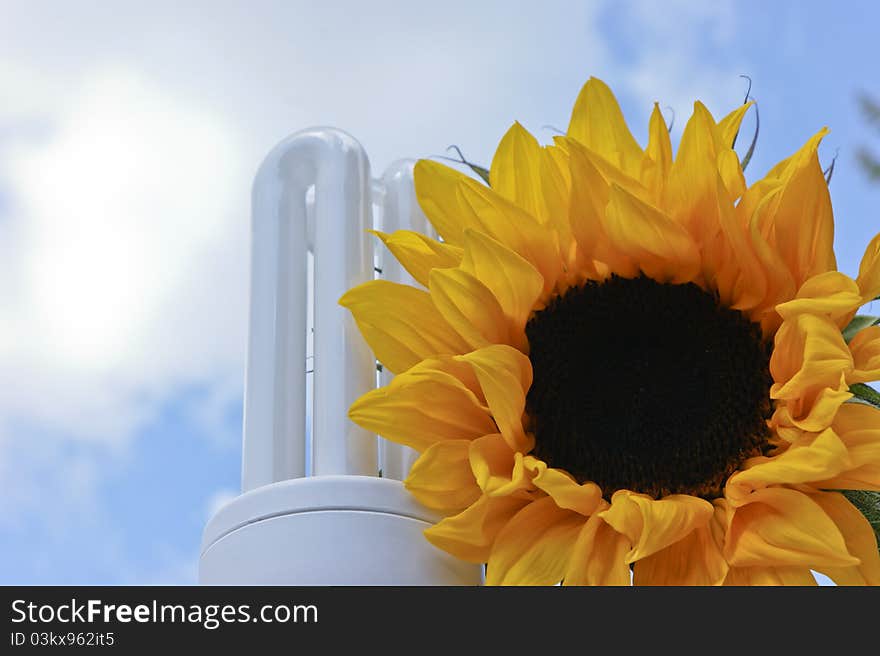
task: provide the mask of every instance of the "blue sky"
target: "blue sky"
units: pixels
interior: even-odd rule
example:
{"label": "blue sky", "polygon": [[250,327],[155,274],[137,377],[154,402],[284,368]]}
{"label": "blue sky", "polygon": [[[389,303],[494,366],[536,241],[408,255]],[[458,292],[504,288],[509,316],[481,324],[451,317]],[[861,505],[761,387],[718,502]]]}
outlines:
{"label": "blue sky", "polygon": [[880,229],[880,187],[872,187],[855,165],[854,150],[862,141],[880,145],[859,117],[854,94],[863,89],[880,95],[874,28],[880,20],[876,3],[718,1],[402,3],[225,2],[69,3],[5,0],[0,28],[0,378],[0,544],[0,584],[194,583],[200,533],[210,512],[238,490],[246,312],[248,199],[252,176],[265,153],[286,134],[311,125],[336,125],[358,137],[370,155],[375,176],[398,157],[432,156],[456,142],[473,161],[488,162],[500,135],[517,119],[545,141],[553,135],[543,125],[566,126],[572,101],[589,75],[600,76],[614,88],[636,135],[643,142],[648,114],[655,99],[676,112],[675,140],[698,97],[718,116],[741,102],[748,73],[761,109],[761,137],[748,174],[752,180],[826,124],[832,129],[820,152],[825,163],[839,153],[831,189],[837,223],[836,246],[841,270],[854,273],[865,243]]}

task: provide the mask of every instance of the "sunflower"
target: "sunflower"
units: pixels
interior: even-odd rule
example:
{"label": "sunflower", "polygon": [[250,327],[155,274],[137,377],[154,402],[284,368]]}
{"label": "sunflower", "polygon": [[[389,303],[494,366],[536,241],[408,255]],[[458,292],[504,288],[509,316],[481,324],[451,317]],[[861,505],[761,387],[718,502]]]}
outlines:
{"label": "sunflower", "polygon": [[646,149],[632,137],[610,88],[591,78],[577,97],[567,134],[542,147],[518,122],[504,135],[492,160],[487,185],[440,163],[421,159],[414,168],[417,198],[442,240],[409,231],[376,234],[421,287],[375,280],[353,288],[341,298],[380,362],[396,375],[388,386],[366,393],[349,410],[353,422],[421,453],[404,484],[415,497],[444,517],[424,533],[434,545],[466,561],[487,564],[486,584],[814,585],[813,569],[841,584],[880,584],[880,560],[872,527],[840,490],[880,490],[880,409],[855,402],[851,386],[880,378],[880,325],[862,329],[848,342],[842,333],[860,307],[880,294],[880,234],[868,245],[856,280],[836,270],[831,201],[817,153],[825,128],[749,187],[733,145],[748,104],[717,120],[697,101],[674,158],[669,133],[656,105],[650,118]]}

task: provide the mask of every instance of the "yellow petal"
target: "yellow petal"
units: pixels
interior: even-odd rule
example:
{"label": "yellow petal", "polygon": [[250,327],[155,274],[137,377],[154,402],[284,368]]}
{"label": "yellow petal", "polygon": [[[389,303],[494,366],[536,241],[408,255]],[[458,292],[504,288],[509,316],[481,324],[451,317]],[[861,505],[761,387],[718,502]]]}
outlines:
{"label": "yellow petal", "polygon": [[878,233],[869,243],[861,260],[857,280],[865,302],[869,301],[880,295],[880,233]]}
{"label": "yellow petal", "polygon": [[871,491],[880,492],[880,465],[875,457],[873,464],[864,464],[859,466],[855,466],[851,469],[842,473],[831,479],[816,484],[815,487],[825,489],[867,490]]}
{"label": "yellow petal", "polygon": [[778,404],[773,419],[773,423],[777,428],[794,426],[803,431],[820,432],[830,426],[839,409],[847,401],[852,398],[853,394],[849,392],[845,380],[841,379],[841,384],[837,389],[831,388],[825,388],[812,398],[801,399]]}
{"label": "yellow petal", "polygon": [[[485,234],[469,230],[465,234],[466,249],[461,268],[481,281],[492,293],[499,303],[509,321],[510,331],[518,348],[527,348],[524,332],[525,325],[543,289],[543,277],[528,261]],[[521,342],[518,335],[522,335]]]}
{"label": "yellow petal", "polygon": [[871,326],[858,332],[848,344],[854,360],[854,369],[847,379],[850,384],[857,383],[862,383],[880,380],[880,326]]}
{"label": "yellow petal", "polygon": [[488,560],[492,546],[498,533],[517,512],[531,501],[511,496],[495,497],[484,495],[473,504],[457,515],[446,518],[424,531],[425,537],[435,546],[465,561],[475,563],[484,563]]}
{"label": "yellow petal", "polygon": [[564,577],[563,586],[628,586],[631,582],[630,569],[626,559],[626,555],[631,546],[628,538],[614,529],[598,515],[594,514],[586,522],[580,532],[569,559],[569,566]]}
{"label": "yellow petal", "polygon": [[748,503],[749,497],[754,490],[777,484],[787,484],[791,485],[819,481],[830,478],[851,467],[851,463],[846,446],[831,428],[818,435],[804,437],[801,443],[793,445],[780,454],[772,457],[758,457],[750,459],[744,466],[744,470],[736,473],[729,479],[725,489],[725,496],[734,505]]}
{"label": "yellow petal", "polygon": [[721,302],[735,309],[747,310],[759,307],[765,300],[771,285],[767,271],[761,260],[757,246],[753,243],[754,235],[740,224],[733,208],[729,203],[723,202],[725,194],[720,176],[716,176],[716,197],[720,200],[716,211],[721,231],[715,239],[719,249],[717,256],[704,249],[703,258],[703,267],[710,279],[714,278]]}
{"label": "yellow petal", "polygon": [[542,155],[540,165],[541,184],[545,207],[542,219],[558,233],[560,253],[566,262],[568,261],[573,239],[569,218],[569,202],[571,183],[570,167],[567,152],[556,146],[547,146],[542,149]]}
{"label": "yellow petal", "polygon": [[574,106],[567,135],[579,141],[633,177],[639,176],[643,152],[629,130],[614,95],[605,83],[595,78],[590,78],[579,94]]}
{"label": "yellow petal", "polygon": [[532,383],[532,370],[530,360],[519,351],[509,346],[496,345],[487,347],[461,357],[470,363],[481,386],[491,413],[498,428],[512,450],[527,453],[534,445],[534,439],[525,433],[522,421],[522,416],[525,409],[526,394]]}
{"label": "yellow petal", "polygon": [[479,227],[479,222],[471,210],[464,205],[458,195],[458,188],[461,181],[471,179],[463,173],[443,164],[423,159],[416,162],[414,169],[414,181],[417,199],[423,211],[433,226],[446,242],[453,245],[461,245],[463,241],[463,230],[468,227],[475,228]]}
{"label": "yellow petal", "polygon": [[655,103],[649,122],[649,138],[642,162],[641,179],[644,185],[658,193],[666,183],[672,164],[672,148],[669,133],[664,119],[660,111],[658,103]]}
{"label": "yellow petal", "polygon": [[356,401],[349,410],[350,419],[364,428],[395,442],[423,451],[436,442],[444,440],[469,439],[496,432],[495,423],[476,395],[457,378],[445,372],[426,368],[434,365],[429,361],[396,376],[389,385],[369,392]]}
{"label": "yellow petal", "polygon": [[577,242],[578,250],[584,259],[598,259],[606,263],[614,273],[626,277],[635,277],[639,272],[638,266],[626,252],[620,252],[610,244],[603,226],[610,193],[609,186],[586,149],[574,143],[570,146],[569,159],[571,182],[569,209],[569,219],[573,236]]}
{"label": "yellow petal", "polygon": [[373,280],[353,288],[340,298],[339,303],[351,312],[361,333],[379,360],[393,373],[399,373],[408,369],[421,360],[437,355],[464,353],[471,350],[470,345],[461,338],[434,306],[428,293],[410,286],[381,280]]}
{"label": "yellow petal", "polygon": [[758,259],[766,275],[766,288],[764,294],[764,300],[755,309],[757,319],[763,324],[772,323],[768,331],[768,326],[764,325],[765,333],[771,335],[775,332],[781,320],[774,308],[780,303],[791,299],[796,291],[796,286],[792,275],[776,250],[769,242],[767,236],[763,234],[760,221],[760,216],[757,212],[749,214],[742,199],[735,208],[735,213],[748,229],[751,244]]}
{"label": "yellow petal", "polygon": [[670,172],[665,207],[675,221],[688,229],[699,244],[708,244],[718,232],[718,209],[722,199],[718,195],[718,168],[717,164],[718,152],[721,146],[718,128],[712,116],[702,103],[695,102],[693,113],[684,129],[678,151]]}
{"label": "yellow petal", "polygon": [[724,582],[724,586],[817,586],[816,580],[808,567],[757,567],[731,567]]}
{"label": "yellow petal", "polygon": [[475,277],[459,268],[454,269],[435,269],[430,272],[429,279],[430,296],[437,310],[469,346],[466,351],[481,348],[490,344],[510,343],[511,339],[509,324],[498,301],[489,289]]}
{"label": "yellow petal", "polygon": [[570,557],[579,533],[585,522],[585,518],[579,514],[558,507],[552,498],[546,497],[531,503],[520,510],[498,534],[491,551],[486,569],[486,585],[553,585],[562,579],[568,566]]}
{"label": "yellow petal", "polygon": [[469,459],[470,440],[445,440],[434,444],[421,454],[412,467],[404,483],[406,488],[419,502],[428,507],[448,513],[457,513],[475,502],[482,494],[471,470]]}
{"label": "yellow petal", "polygon": [[696,529],[679,541],[635,563],[633,581],[633,585],[670,586],[713,586],[722,584],[728,570],[728,565],[721,552],[721,548],[713,536],[710,527],[704,526]]}
{"label": "yellow petal", "polygon": [[796,490],[784,488],[766,488],[753,491],[749,503],[735,509],[728,532],[724,555],[730,564],[738,567],[767,566],[775,567],[796,566],[813,568],[824,567],[847,567],[859,564],[859,560],[848,553],[843,537],[835,524],[819,505],[808,496]]}
{"label": "yellow petal", "polygon": [[[737,204],[736,208],[743,225],[752,225],[769,241],[772,236],[772,209],[777,200],[784,181],[779,177],[786,168],[789,158],[772,169],[767,175],[750,186],[748,188]],[[786,266],[786,270],[791,276],[791,273]]]}
{"label": "yellow petal", "polygon": [[436,372],[448,374],[454,377],[467,389],[473,393],[478,402],[484,409],[488,409],[480,384],[469,363],[464,359],[466,356],[455,355],[457,356],[439,356],[422,361],[418,365],[407,372],[412,380],[433,376]]}
{"label": "yellow petal", "polygon": [[839,585],[880,585],[880,554],[875,533],[869,522],[841,493],[822,493],[812,497],[839,528],[844,537],[849,553],[862,561],[859,565],[847,568],[826,568],[821,571]]}
{"label": "yellow petal", "polygon": [[880,411],[870,406],[856,403],[842,405],[834,420],[834,429],[847,449],[852,467],[832,478],[816,484],[816,487],[827,489],[880,490]]}
{"label": "yellow petal", "polygon": [[646,275],[660,282],[683,283],[692,281],[697,277],[700,267],[699,252],[693,240],[685,229],[658,210],[643,202],[620,187],[612,184],[607,210],[604,219],[604,227],[613,248],[628,255]]}
{"label": "yellow petal", "polygon": [[836,269],[836,262],[833,249],[833,218],[830,197],[817,152],[818,145],[827,130],[823,130],[809,141],[793,158],[786,171],[782,186],[773,201],[768,207],[769,213],[765,219],[772,227],[775,245],[799,285],[814,275]]}
{"label": "yellow petal", "polygon": [[750,101],[733,110],[718,123],[718,127],[723,144],[731,149],[735,139],[740,129],[741,124],[748,110],[754,103]]}
{"label": "yellow petal", "polygon": [[602,499],[602,491],[595,483],[589,482],[580,485],[565,471],[548,467],[542,461],[537,468],[537,474],[533,480],[535,486],[549,495],[555,502],[557,506],[573,511],[585,516],[590,516],[596,510]]}
{"label": "yellow petal", "polygon": [[526,210],[535,217],[544,218],[546,207],[543,200],[540,163],[542,158],[541,147],[535,138],[520,123],[515,122],[500,141],[492,160],[490,168],[490,185],[493,190]]}
{"label": "yellow petal", "polygon": [[637,197],[648,202],[652,197],[652,192],[641,183],[638,174],[634,176],[619,168],[592,149],[580,142],[568,137],[554,136],[554,145],[569,156],[576,152],[590,163],[607,185],[616,184]]}
{"label": "yellow petal", "polygon": [[532,482],[533,472],[525,466],[523,455],[511,449],[501,434],[495,433],[475,439],[470,443],[469,454],[469,462],[476,481],[482,491],[491,496],[516,495],[528,499],[535,488]]}
{"label": "yellow petal", "polygon": [[428,287],[428,277],[431,270],[435,268],[449,268],[456,267],[461,263],[463,252],[461,248],[438,241],[419,233],[406,230],[398,230],[393,233],[389,234],[378,231],[371,231],[380,238],[388,249],[412,277],[423,286]]}
{"label": "yellow petal", "polygon": [[723,196],[720,198],[734,200],[742,196],[746,188],[746,184],[744,174],[741,167],[739,157],[735,151],[729,149],[720,151],[717,157],[717,168],[727,194],[726,198]]}
{"label": "yellow petal", "polygon": [[797,151],[793,155],[774,166],[767,174],[766,178],[776,178],[784,183],[788,181],[808,164],[816,153],[820,143],[829,132],[828,127],[824,127],[815,134]]}
{"label": "yellow petal", "polygon": [[499,480],[505,483],[509,481],[514,462],[514,452],[506,443],[500,433],[494,433],[475,439],[470,443],[469,452],[469,461],[477,483],[485,492],[489,488],[493,480]]}
{"label": "yellow petal", "polygon": [[775,382],[771,387],[770,396],[775,399],[795,399],[824,388],[837,388],[842,374],[850,373],[853,365],[852,357],[838,327],[828,319],[808,314],[800,314],[782,324],[775,337],[775,346],[770,362],[770,370]]}
{"label": "yellow petal", "polygon": [[[834,421],[834,430],[847,442],[847,436],[855,432],[866,431],[880,432],[880,411],[868,405],[855,404],[848,404],[841,408]],[[880,434],[878,434],[878,439],[880,439]]]}
{"label": "yellow petal", "polygon": [[633,546],[626,558],[627,563],[631,563],[650,555],[680,540],[697,528],[706,526],[714,514],[713,505],[702,499],[687,495],[673,495],[657,500],[625,490],[619,490],[613,496],[610,508],[598,514],[617,531],[627,536]]}
{"label": "yellow petal", "polygon": [[836,271],[829,271],[810,278],[803,283],[794,299],[776,306],[777,312],[785,319],[789,319],[798,314],[806,313],[827,316],[830,320],[835,321],[850,314],[862,304],[861,292],[856,282],[844,274]]}
{"label": "yellow petal", "polygon": [[[736,153],[725,140],[711,113],[700,101],[694,103],[694,111],[684,129],[676,158],[670,173],[668,199],[670,212],[675,219],[689,226],[693,235],[702,243],[707,243],[717,229],[716,213],[719,207],[732,206],[732,201],[742,195],[745,190],[745,179]],[[716,179],[723,181],[720,186],[716,184]]]}
{"label": "yellow petal", "polygon": [[488,235],[526,259],[540,272],[544,279],[544,292],[552,290],[561,272],[562,262],[555,233],[548,230],[532,215],[487,187],[470,178],[466,178],[458,184],[458,196],[465,211],[472,214],[476,225],[466,226]]}

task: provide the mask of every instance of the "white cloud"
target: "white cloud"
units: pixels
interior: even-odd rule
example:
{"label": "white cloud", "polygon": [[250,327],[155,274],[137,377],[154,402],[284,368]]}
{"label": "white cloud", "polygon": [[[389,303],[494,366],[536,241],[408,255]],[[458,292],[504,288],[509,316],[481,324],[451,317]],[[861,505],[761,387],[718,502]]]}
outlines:
{"label": "white cloud", "polygon": [[245,270],[239,253],[228,253],[229,243],[244,241],[248,172],[241,160],[234,133],[216,114],[181,103],[132,72],[122,69],[93,73],[59,117],[52,138],[11,148],[2,162],[13,205],[10,228],[16,237],[4,249],[5,263],[13,275],[0,280],[4,311],[0,325],[0,364],[10,383],[0,401],[0,415],[31,417],[74,434],[107,439],[127,435],[164,389],[185,381],[223,375],[240,366],[243,329]]}
{"label": "white cloud", "polygon": [[738,76],[749,72],[735,54],[735,38],[740,27],[735,4],[730,0],[704,2],[697,0],[674,0],[663,2],[648,0],[634,0],[621,6],[620,20],[627,41],[633,45],[634,62],[621,70],[624,83],[643,106],[650,107],[656,100],[662,108],[671,107],[677,115],[675,129],[679,134],[690,114],[695,100],[700,100],[719,118],[735,107],[741,101],[748,84]]}

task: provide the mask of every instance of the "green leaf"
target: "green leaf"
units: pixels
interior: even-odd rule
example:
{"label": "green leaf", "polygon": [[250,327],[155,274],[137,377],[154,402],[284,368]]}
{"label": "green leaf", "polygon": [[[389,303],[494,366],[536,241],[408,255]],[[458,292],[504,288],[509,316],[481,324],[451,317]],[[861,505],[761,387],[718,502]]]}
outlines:
{"label": "green leaf", "polygon": [[468,161],[464,156],[459,147],[455,145],[452,145],[447,148],[447,152],[450,150],[455,150],[458,155],[459,159],[444,157],[441,158],[459,163],[467,166],[484,181],[486,185],[491,187],[489,170],[486,168]]}
{"label": "green leaf", "polygon": [[844,490],[842,492],[846,497],[861,513],[867,519],[874,531],[879,545],[880,545],[880,492],[861,490]]}
{"label": "green leaf", "polygon": [[853,400],[880,408],[880,394],[874,388],[862,383],[857,383],[849,386],[849,391],[855,395]]}
{"label": "green leaf", "polygon": [[858,332],[865,328],[880,324],[880,317],[864,315],[856,315],[851,321],[842,331],[843,337],[848,344]]}
{"label": "green leaf", "polygon": [[745,155],[741,161],[741,167],[744,172],[749,164],[754,153],[760,129],[760,119],[757,102],[755,102],[753,106],[755,110],[756,123],[753,137],[749,147]]}
{"label": "green leaf", "polygon": [[489,174],[489,170],[484,167],[469,162],[465,162],[466,165],[483,180],[486,184],[490,186]]}

